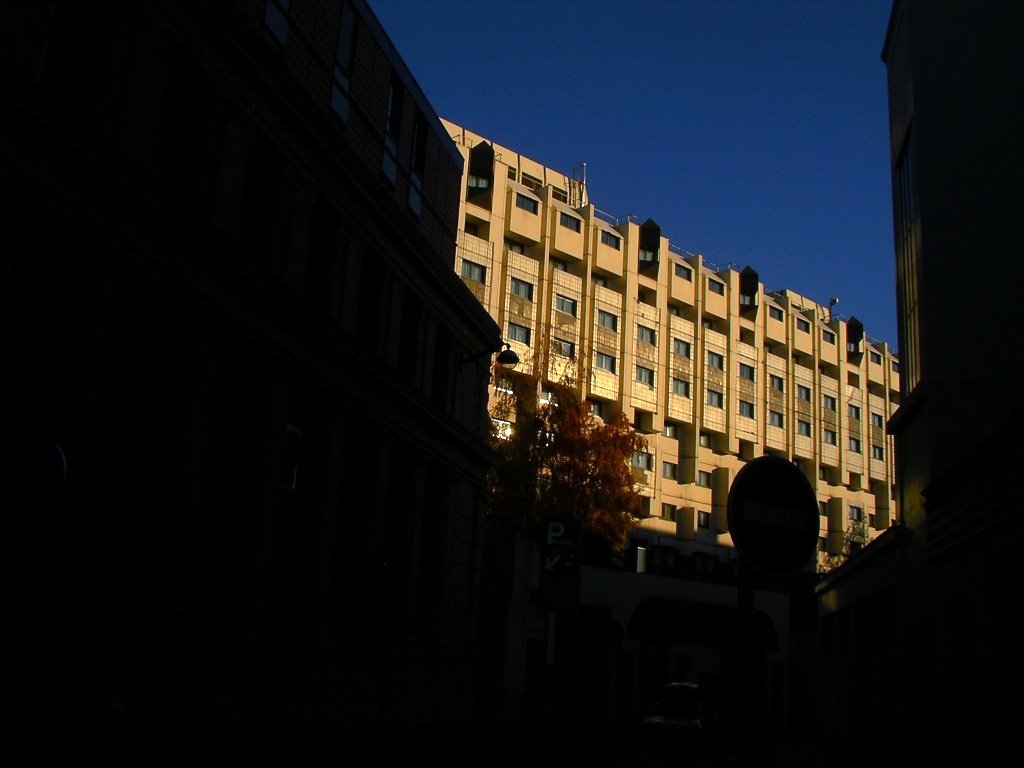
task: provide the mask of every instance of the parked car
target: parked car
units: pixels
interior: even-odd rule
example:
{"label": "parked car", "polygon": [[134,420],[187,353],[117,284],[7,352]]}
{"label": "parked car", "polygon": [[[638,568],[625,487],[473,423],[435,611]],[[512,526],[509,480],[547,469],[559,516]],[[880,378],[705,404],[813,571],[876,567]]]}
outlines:
{"label": "parked car", "polygon": [[665,685],[640,722],[639,734],[642,746],[646,749],[658,753],[672,753],[682,758],[689,754],[696,756],[704,753],[709,746],[709,734],[710,726],[707,702],[699,684],[692,682],[673,682]]}

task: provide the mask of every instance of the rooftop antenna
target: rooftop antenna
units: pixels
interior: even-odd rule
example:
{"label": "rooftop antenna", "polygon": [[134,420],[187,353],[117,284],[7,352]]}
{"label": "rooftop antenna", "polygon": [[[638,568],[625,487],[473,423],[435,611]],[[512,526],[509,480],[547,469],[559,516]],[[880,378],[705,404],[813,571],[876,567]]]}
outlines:
{"label": "rooftop antenna", "polygon": [[573,197],[571,204],[575,207],[581,207],[588,204],[588,199],[586,187],[587,181],[587,163],[584,161],[580,161],[573,164]]}

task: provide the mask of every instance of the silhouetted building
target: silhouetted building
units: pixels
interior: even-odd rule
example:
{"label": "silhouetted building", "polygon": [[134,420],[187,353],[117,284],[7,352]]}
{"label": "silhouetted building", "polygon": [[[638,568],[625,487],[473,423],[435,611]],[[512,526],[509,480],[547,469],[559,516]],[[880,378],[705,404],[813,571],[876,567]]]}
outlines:
{"label": "silhouetted building", "polygon": [[1020,654],[1024,610],[1016,564],[1022,539],[1020,488],[1015,484],[1024,398],[1016,384],[1012,329],[1019,323],[1016,296],[1024,275],[1014,224],[1019,209],[1024,64],[1020,43],[1021,7],[1002,1],[896,0],[881,55],[887,67],[894,235],[902,379],[901,405],[887,425],[895,438],[898,500],[902,521],[885,547],[881,540],[827,579],[821,590],[823,674],[821,736],[876,764],[922,765],[980,760],[990,755],[1019,760],[1022,669]]}
{"label": "silhouetted building", "polygon": [[11,6],[0,31],[0,193],[4,243],[0,253],[0,531],[2,654],[0,732],[5,764],[302,764],[349,755],[366,743],[387,757],[402,743],[382,726],[474,714],[479,704],[482,503],[485,497],[488,362],[501,343],[498,328],[453,271],[462,158],[364,0],[313,0],[188,3],[148,0],[89,4],[67,1]]}

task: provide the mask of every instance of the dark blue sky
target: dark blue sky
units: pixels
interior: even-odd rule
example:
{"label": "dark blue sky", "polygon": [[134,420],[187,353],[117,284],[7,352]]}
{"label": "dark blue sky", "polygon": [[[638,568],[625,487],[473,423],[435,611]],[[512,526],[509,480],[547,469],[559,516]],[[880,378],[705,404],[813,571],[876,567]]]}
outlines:
{"label": "dark blue sky", "polygon": [[456,0],[368,0],[438,114],[555,169],[569,174],[575,162],[586,161],[590,201],[607,214],[655,219],[672,242],[719,265],[753,266],[769,290],[790,288],[822,303],[839,296],[836,312],[861,319],[869,336],[897,344],[884,63],[879,59],[892,0],[635,0],[631,2],[547,0],[500,2]]}

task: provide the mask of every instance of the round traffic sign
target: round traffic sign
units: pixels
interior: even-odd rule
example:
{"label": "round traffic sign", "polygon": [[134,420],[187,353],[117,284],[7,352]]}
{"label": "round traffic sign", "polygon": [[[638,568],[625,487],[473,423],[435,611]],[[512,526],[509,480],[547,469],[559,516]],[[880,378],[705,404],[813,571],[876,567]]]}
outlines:
{"label": "round traffic sign", "polygon": [[739,470],[729,491],[727,505],[728,526],[735,546],[741,556],[758,569],[779,574],[792,573],[807,564],[816,548],[819,532],[819,517],[817,499],[812,486],[799,468],[784,458],[770,454],[753,459]]}

